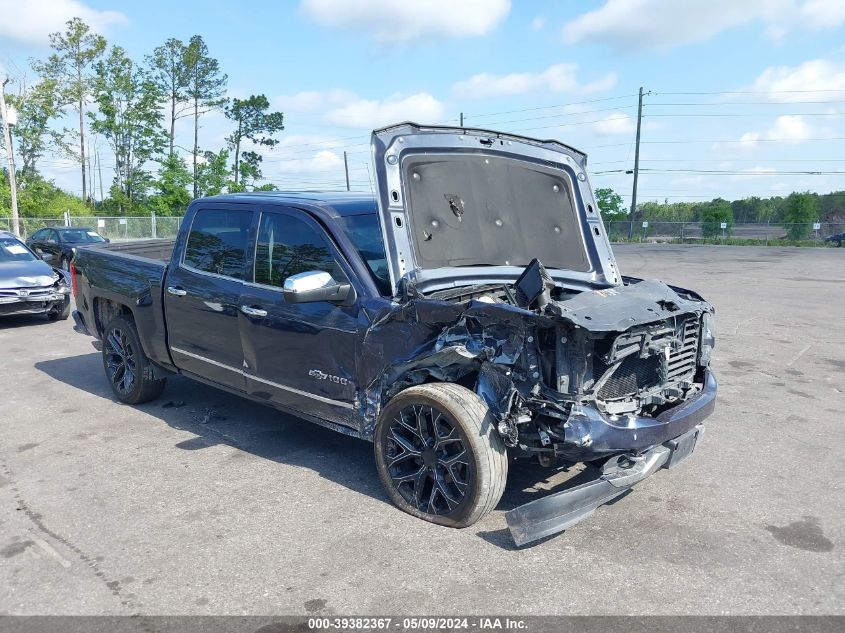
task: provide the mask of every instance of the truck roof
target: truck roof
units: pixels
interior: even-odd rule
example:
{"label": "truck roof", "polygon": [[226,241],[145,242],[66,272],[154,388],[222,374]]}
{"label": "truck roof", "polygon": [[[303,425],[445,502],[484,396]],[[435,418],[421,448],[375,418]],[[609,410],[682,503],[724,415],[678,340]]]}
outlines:
{"label": "truck roof", "polygon": [[245,193],[225,194],[201,199],[194,202],[206,201],[223,202],[244,202],[271,201],[276,204],[288,204],[296,206],[313,206],[320,207],[331,215],[342,216],[373,214],[377,212],[376,200],[374,194],[342,191],[266,191]]}

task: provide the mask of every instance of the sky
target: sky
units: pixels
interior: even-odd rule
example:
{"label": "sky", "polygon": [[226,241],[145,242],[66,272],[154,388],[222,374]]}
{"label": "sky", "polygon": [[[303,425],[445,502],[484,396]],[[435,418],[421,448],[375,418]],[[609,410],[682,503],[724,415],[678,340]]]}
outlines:
{"label": "sky", "polygon": [[[283,189],[338,189],[344,187],[343,151],[347,151],[352,189],[370,190],[369,135],[373,128],[405,120],[456,125],[463,112],[465,125],[561,141],[587,152],[593,187],[613,187],[629,205],[633,168],[638,89],[644,88],[639,200],[677,201],[780,195],[796,190],[825,192],[845,189],[845,0],[361,0],[293,0],[273,2],[70,0],[0,0],[0,64],[14,75],[49,53],[48,34],[76,15],[139,61],[170,36],[185,40],[200,33],[229,77],[229,96],[267,95],[274,109],[285,112],[285,129],[276,148],[263,152],[265,178]],[[78,167],[53,156],[42,163],[42,171],[63,188],[80,194]],[[231,124],[219,112],[204,118],[199,140],[204,149],[219,151]],[[106,189],[112,174],[105,139],[98,139]],[[177,129],[177,145],[190,147],[191,126],[186,118]]]}

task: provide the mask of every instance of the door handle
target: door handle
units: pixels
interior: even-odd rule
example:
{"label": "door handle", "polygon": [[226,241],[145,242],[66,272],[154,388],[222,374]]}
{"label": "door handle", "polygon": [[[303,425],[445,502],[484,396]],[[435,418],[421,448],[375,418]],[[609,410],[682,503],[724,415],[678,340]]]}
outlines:
{"label": "door handle", "polygon": [[250,306],[243,305],[239,308],[243,313],[249,316],[256,317],[267,317],[267,311],[262,309],[250,307]]}
{"label": "door handle", "polygon": [[168,285],[167,290],[168,293],[177,296],[183,296],[187,295],[187,291],[179,287],[169,286]]}

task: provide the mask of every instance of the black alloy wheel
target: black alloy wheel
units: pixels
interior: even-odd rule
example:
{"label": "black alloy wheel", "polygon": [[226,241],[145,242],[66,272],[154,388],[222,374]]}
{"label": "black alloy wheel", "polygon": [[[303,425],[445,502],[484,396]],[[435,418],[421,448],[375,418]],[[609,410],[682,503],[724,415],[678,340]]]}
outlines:
{"label": "black alloy wheel", "polygon": [[144,352],[134,321],[130,315],[117,315],[105,326],[102,341],[102,357],[104,369],[115,397],[124,404],[140,404],[154,399],[160,395],[166,384],[166,377],[162,377]]}
{"label": "black alloy wheel", "polygon": [[462,386],[451,383],[429,383],[408,388],[393,397],[383,409],[374,434],[374,453],[379,476],[388,495],[395,505],[405,512],[429,522],[460,528],[469,526],[488,514],[502,497],[507,477],[508,461],[506,448],[495,427],[493,415],[478,395]]}
{"label": "black alloy wheel", "polygon": [[396,413],[390,424],[385,445],[388,471],[395,488],[409,504],[413,505],[419,512],[436,515],[445,515],[457,508],[463,500],[472,484],[474,474],[472,464],[459,429],[443,412],[430,405],[409,405]]}
{"label": "black alloy wheel", "polygon": [[108,332],[104,342],[104,350],[106,370],[113,387],[117,393],[124,396],[129,395],[132,391],[137,379],[137,354],[133,342],[129,340],[125,331],[119,327],[112,327]]}

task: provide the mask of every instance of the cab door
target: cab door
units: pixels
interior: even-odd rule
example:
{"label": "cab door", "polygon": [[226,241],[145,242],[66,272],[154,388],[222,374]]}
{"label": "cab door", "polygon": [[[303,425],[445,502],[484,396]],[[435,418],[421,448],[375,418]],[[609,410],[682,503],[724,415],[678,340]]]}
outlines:
{"label": "cab door", "polygon": [[170,265],[166,281],[164,300],[169,346],[175,364],[181,370],[240,391],[246,391],[243,370],[243,352],[239,330],[240,298],[251,260],[248,254],[252,231],[253,211],[245,205],[217,206],[196,210],[178,265]]}
{"label": "cab door", "polygon": [[355,349],[358,330],[358,307],[352,290],[345,301],[287,302],[283,290],[285,280],[296,274],[312,271],[325,271],[338,283],[349,283],[352,273],[324,229],[304,212],[294,209],[262,211],[259,221],[252,278],[245,284],[241,299],[241,331],[247,387],[250,394],[273,403],[345,425],[354,425],[353,415],[356,392]]}

